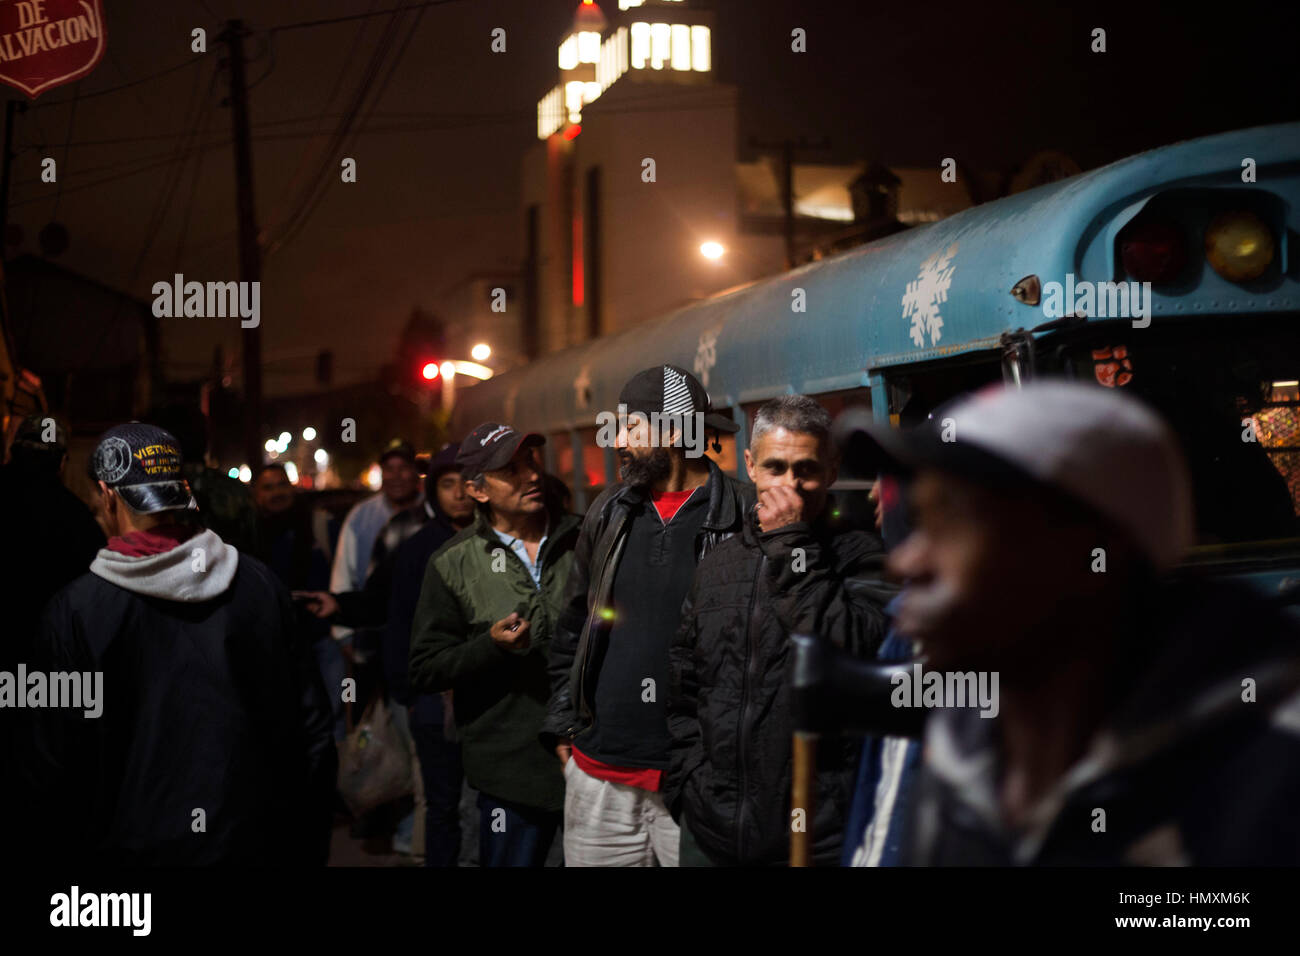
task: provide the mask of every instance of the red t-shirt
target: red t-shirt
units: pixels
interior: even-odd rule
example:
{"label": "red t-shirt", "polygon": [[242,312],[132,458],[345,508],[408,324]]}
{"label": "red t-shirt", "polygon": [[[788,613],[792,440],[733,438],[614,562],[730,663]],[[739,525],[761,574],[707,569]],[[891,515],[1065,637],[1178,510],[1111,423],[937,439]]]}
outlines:
{"label": "red t-shirt", "polygon": [[658,792],[661,788],[663,770],[636,768],[621,768],[604,763],[582,754],[577,747],[572,746],[571,757],[577,761],[580,768],[589,776],[600,779],[635,787],[652,792]]}
{"label": "red t-shirt", "polygon": [[670,522],[680,508],[694,493],[697,489],[693,489],[671,492],[652,493],[651,497],[657,511],[665,524]]}
{"label": "red t-shirt", "polygon": [[[661,788],[663,771],[654,769],[617,767],[583,755],[575,745],[572,749],[572,756],[584,772],[595,778],[626,785],[657,793]],[[652,493],[651,498],[659,515],[666,525],[698,489],[689,489],[675,492]]]}

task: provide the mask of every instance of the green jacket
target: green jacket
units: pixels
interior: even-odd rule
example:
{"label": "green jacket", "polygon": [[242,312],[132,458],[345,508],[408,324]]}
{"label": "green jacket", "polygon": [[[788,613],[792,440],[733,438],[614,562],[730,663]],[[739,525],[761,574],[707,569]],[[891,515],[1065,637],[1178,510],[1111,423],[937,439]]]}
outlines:
{"label": "green jacket", "polygon": [[[548,535],[539,554],[542,564],[540,591],[520,558],[502,543],[480,511],[474,523],[446,543],[428,562],[414,621],[411,641],[410,678],[412,690],[426,692],[452,690],[456,721],[462,738],[463,762],[468,782],[475,788],[500,799],[548,811],[563,810],[564,784],[559,759],[539,744],[538,736],[550,694],[547,666],[550,643],[573,558],[580,522],[574,515],[552,514]],[[522,606],[527,606],[523,616],[530,622],[530,645],[523,651],[504,649],[490,638],[490,626]]]}

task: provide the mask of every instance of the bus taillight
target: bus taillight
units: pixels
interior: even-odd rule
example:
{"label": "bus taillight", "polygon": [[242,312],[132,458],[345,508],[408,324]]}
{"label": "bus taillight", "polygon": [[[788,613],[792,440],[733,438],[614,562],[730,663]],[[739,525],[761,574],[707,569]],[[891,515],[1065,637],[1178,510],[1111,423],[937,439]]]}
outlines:
{"label": "bus taillight", "polygon": [[1205,256],[1212,268],[1222,277],[1232,282],[1246,282],[1257,278],[1265,272],[1273,260],[1275,247],[1272,234],[1267,225],[1255,214],[1247,211],[1234,211],[1221,214],[1208,227],[1205,234]]}
{"label": "bus taillight", "polygon": [[1132,224],[1125,229],[1120,239],[1121,262],[1126,273],[1132,280],[1160,284],[1173,282],[1182,274],[1187,260],[1187,251],[1185,239],[1181,231],[1168,223],[1152,219]]}

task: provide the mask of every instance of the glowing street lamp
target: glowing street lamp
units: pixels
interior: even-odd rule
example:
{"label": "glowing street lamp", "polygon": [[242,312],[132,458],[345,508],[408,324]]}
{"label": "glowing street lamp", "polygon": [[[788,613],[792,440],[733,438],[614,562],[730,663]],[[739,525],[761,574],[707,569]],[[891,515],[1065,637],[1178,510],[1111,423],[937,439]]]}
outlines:
{"label": "glowing street lamp", "polygon": [[700,247],[701,254],[707,259],[714,260],[720,259],[725,252],[724,247],[719,243],[715,241],[706,241]]}
{"label": "glowing street lamp", "polygon": [[472,347],[471,356],[475,361],[482,362],[489,358],[491,354],[491,347],[485,343],[480,343]]}
{"label": "glowing street lamp", "polygon": [[309,426],[303,430],[302,437],[304,441],[311,441],[315,439],[317,435],[317,430]]}

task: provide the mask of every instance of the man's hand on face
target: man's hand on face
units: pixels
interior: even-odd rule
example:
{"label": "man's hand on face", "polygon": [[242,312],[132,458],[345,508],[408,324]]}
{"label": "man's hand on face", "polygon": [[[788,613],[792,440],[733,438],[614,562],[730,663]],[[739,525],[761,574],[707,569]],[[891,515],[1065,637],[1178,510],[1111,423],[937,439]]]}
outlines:
{"label": "man's hand on face", "polygon": [[513,650],[523,650],[529,648],[529,622],[521,618],[517,612],[512,612],[509,616],[498,621],[491,626],[490,633],[492,640],[502,647]]}
{"label": "man's hand on face", "polygon": [[803,520],[804,502],[802,497],[794,487],[783,485],[759,492],[757,516],[761,529],[766,533]]}

